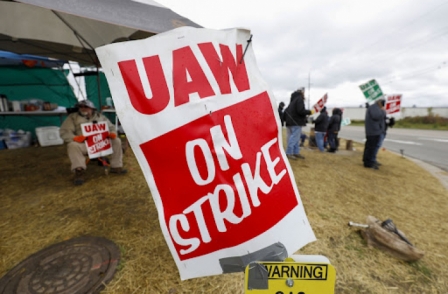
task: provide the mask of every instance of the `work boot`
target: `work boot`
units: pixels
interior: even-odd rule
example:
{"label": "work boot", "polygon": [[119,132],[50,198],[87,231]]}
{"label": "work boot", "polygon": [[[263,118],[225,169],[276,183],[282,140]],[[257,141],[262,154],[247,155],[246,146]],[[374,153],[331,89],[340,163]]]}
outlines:
{"label": "work boot", "polygon": [[303,155],[299,154],[294,154],[295,157],[299,159],[305,159],[305,157]]}
{"label": "work boot", "polygon": [[80,168],[76,168],[75,170],[74,185],[82,185],[84,182],[84,169]]}
{"label": "work boot", "polygon": [[287,154],[287,156],[286,154],[287,158],[293,160],[297,160],[297,156],[296,158],[295,156],[291,154]]}
{"label": "work boot", "polygon": [[118,167],[116,168],[110,168],[110,173],[119,174],[126,174],[127,172],[127,170],[122,168],[123,167]]}

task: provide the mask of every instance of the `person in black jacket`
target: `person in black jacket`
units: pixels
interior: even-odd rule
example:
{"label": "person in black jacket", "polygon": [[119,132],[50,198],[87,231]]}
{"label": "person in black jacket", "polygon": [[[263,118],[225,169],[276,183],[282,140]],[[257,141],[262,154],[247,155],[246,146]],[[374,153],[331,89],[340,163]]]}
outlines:
{"label": "person in black jacket", "polygon": [[364,167],[369,168],[378,169],[378,165],[376,162],[376,154],[379,150],[378,146],[380,142],[381,138],[385,131],[385,117],[386,115],[384,109],[385,99],[379,99],[373,104],[367,108],[366,112],[365,121],[365,125],[366,141],[363,155],[363,159]]}
{"label": "person in black jacket", "polygon": [[322,152],[325,150],[324,147],[324,138],[327,131],[328,124],[329,122],[329,118],[326,109],[326,107],[322,107],[324,108],[321,110],[319,115],[313,122],[315,125],[315,136],[316,144],[319,150]]}
{"label": "person in black jacket", "polygon": [[340,129],[341,124],[342,120],[342,113],[341,109],[335,107],[332,111],[332,115],[329,122],[327,130],[328,132],[328,140],[330,147],[331,148],[327,151],[332,153],[336,152],[338,147],[337,136]]}
{"label": "person in black jacket", "polygon": [[279,106],[278,107],[278,113],[280,118],[281,126],[283,127],[285,125],[284,116],[284,110],[285,104],[284,102],[280,102]]}
{"label": "person in black jacket", "polygon": [[289,105],[286,109],[284,115],[285,122],[287,129],[287,145],[286,154],[289,159],[297,160],[298,158],[303,159],[305,158],[300,153],[299,141],[302,129],[302,127],[306,125],[306,117],[314,112],[305,109],[304,98],[304,90],[303,88],[292,93]]}
{"label": "person in black jacket", "polygon": [[395,123],[395,121],[394,117],[387,117],[387,114],[385,114],[385,128],[383,134],[380,135],[380,139],[378,143],[377,147],[375,151],[375,155],[374,160],[375,164],[379,167],[382,164],[377,161],[377,156],[380,149],[386,136],[388,127],[393,127]]}

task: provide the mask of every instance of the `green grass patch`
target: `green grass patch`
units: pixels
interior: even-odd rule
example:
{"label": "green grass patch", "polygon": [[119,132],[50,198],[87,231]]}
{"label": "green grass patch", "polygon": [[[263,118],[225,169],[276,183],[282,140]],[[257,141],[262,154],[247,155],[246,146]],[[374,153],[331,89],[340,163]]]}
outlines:
{"label": "green grass patch", "polygon": [[[414,129],[435,130],[448,130],[448,118],[444,117],[441,117],[437,115],[427,115],[429,116],[406,117],[395,121],[393,128],[403,128]],[[352,126],[364,126],[364,120],[352,120],[351,123]]]}
{"label": "green grass patch", "polygon": [[411,267],[415,269],[416,271],[420,273],[424,276],[428,278],[431,278],[433,275],[431,270],[426,266],[422,263],[418,261],[416,262],[411,262],[409,263]]}

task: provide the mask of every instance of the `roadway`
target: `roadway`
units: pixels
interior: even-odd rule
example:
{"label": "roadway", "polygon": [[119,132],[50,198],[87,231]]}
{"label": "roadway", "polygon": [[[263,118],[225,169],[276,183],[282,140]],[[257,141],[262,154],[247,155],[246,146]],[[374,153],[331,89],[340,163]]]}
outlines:
{"label": "roadway", "polygon": [[[448,131],[422,130],[411,129],[389,128],[383,146],[384,147],[389,150],[405,156],[414,158],[438,167],[448,172]],[[339,136],[340,138],[349,139],[359,142],[365,142],[365,135],[364,126],[345,126],[341,128]]]}

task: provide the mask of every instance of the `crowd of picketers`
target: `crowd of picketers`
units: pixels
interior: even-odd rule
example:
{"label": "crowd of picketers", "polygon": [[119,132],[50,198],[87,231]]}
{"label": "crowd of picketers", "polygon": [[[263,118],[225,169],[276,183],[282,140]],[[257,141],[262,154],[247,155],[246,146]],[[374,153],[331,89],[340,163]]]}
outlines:
{"label": "crowd of picketers", "polygon": [[[304,101],[305,99],[304,91],[304,87],[292,92],[289,104],[285,110],[285,103],[281,101],[278,107],[279,116],[281,120],[281,125],[286,126],[287,134],[287,140],[286,155],[290,160],[305,159],[300,153],[300,148],[303,144],[307,136],[302,133],[302,127],[306,126],[308,120],[308,116],[314,114],[314,110],[306,110]],[[393,118],[388,118],[384,109],[385,99],[379,99],[369,106],[366,102],[367,107],[365,121],[366,140],[363,158],[364,167],[368,168],[379,169],[380,164],[377,160],[377,154],[383,142],[386,135],[387,128],[393,126],[395,122]],[[320,152],[326,152],[335,153],[338,149],[339,145],[338,134],[341,127],[343,112],[341,108],[334,108],[330,117],[325,106],[320,112],[317,118],[310,120],[314,125],[314,135],[313,142]]]}

